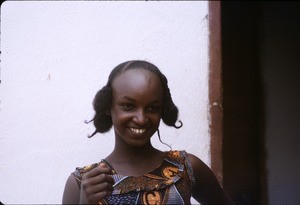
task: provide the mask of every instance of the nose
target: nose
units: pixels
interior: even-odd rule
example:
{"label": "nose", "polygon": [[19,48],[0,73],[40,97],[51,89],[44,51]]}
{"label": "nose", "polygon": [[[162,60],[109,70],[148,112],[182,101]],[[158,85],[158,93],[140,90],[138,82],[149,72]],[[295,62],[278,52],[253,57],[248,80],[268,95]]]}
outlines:
{"label": "nose", "polygon": [[148,120],[147,116],[146,115],[143,110],[138,110],[138,112],[137,110],[133,119],[134,123],[138,125],[139,126],[143,126],[147,124]]}

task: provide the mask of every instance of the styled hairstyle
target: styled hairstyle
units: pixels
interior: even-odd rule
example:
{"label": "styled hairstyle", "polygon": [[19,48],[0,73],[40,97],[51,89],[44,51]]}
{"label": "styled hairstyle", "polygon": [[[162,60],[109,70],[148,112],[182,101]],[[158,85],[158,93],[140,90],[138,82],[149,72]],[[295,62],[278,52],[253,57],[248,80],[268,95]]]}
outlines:
{"label": "styled hairstyle", "polygon": [[108,113],[110,110],[112,102],[112,83],[116,77],[130,69],[143,69],[152,72],[160,78],[162,86],[163,94],[163,101],[161,118],[166,125],[175,127],[177,129],[183,126],[182,121],[179,121],[180,125],[178,127],[176,124],[178,117],[178,109],[173,102],[168,85],[167,79],[163,73],[154,65],[148,62],[140,60],[133,60],[131,61],[127,61],[120,64],[113,69],[110,74],[106,85],[96,93],[93,101],[93,105],[95,112],[94,118],[90,121],[85,123],[93,122],[96,129],[93,134],[88,137],[91,137],[98,133],[96,132],[103,133],[108,132],[112,127],[112,121],[111,117]]}

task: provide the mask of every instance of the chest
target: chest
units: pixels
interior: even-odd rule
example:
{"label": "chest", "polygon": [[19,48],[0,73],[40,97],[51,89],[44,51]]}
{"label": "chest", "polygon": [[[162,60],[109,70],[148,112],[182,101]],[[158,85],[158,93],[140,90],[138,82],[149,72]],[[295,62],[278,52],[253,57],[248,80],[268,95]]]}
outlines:
{"label": "chest", "polygon": [[184,165],[182,164],[173,164],[165,160],[159,167],[151,172],[137,177],[122,175],[118,174],[112,175],[115,181],[114,190],[112,194],[101,202],[104,204],[189,204],[191,196],[191,183]]}

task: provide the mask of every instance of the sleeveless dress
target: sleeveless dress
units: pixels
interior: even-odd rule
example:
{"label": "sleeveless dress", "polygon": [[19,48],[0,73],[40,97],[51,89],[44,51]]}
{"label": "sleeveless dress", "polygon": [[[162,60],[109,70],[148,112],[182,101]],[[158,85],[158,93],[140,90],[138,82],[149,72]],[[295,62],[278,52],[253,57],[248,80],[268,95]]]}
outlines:
{"label": "sleeveless dress", "polygon": [[163,161],[159,167],[150,172],[137,177],[121,175],[115,172],[112,166],[107,161],[103,160],[100,162],[84,167],[78,168],[72,173],[77,180],[79,187],[81,182],[82,176],[84,173],[98,166],[103,163],[112,170],[114,174],[112,176],[115,182],[113,191],[111,195],[99,201],[99,204],[173,204],[190,204],[190,200],[192,192],[192,188],[195,182],[194,176],[191,164],[187,155],[186,151],[168,151],[164,153]]}

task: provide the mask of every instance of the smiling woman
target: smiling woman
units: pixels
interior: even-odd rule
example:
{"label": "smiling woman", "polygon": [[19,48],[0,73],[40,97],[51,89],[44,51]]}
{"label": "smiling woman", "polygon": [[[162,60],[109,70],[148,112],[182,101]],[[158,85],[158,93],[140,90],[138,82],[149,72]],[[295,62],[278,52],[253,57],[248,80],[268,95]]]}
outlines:
{"label": "smiling woman", "polygon": [[[197,157],[184,151],[162,151],[155,148],[152,144],[150,139],[158,130],[161,118],[168,125],[178,129],[183,125],[175,126],[178,119],[178,109],[172,100],[166,77],[160,71],[156,66],[148,62],[139,60],[135,60],[122,63],[112,70],[107,83],[96,95],[94,103],[95,116],[93,120],[96,130],[93,134],[106,132],[113,126],[115,137],[115,145],[113,151],[101,161],[81,168],[77,168],[69,177],[66,183],[63,199],[63,204],[136,204],[160,203],[165,204],[189,204],[192,196],[200,203],[209,204],[231,204],[230,200],[223,191],[211,170]],[[106,130],[98,129],[101,124],[109,125]],[[98,116],[105,116],[103,119]]]}

